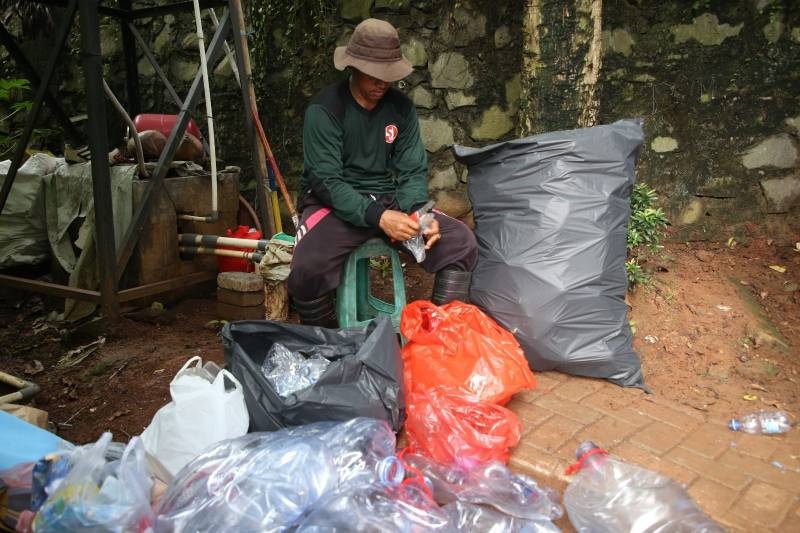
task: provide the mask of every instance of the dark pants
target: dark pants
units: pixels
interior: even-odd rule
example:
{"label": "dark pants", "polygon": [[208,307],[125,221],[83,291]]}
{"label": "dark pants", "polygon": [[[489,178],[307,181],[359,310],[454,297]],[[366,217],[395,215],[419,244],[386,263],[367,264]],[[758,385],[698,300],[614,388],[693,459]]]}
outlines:
{"label": "dark pants", "polygon": [[[389,240],[380,229],[357,227],[339,218],[328,208],[320,203],[312,196],[307,196],[301,204],[301,223],[294,251],[288,283],[289,294],[294,298],[305,301],[313,300],[337,288],[340,282],[342,268],[349,254],[370,238],[379,237]],[[472,231],[462,222],[435,210],[434,215],[439,224],[441,239],[426,251],[426,259],[420,264],[428,272],[436,272],[446,267],[472,272],[477,259],[477,241]],[[380,197],[380,201],[389,208],[396,208],[391,197]],[[400,243],[389,244],[401,251],[405,250]]]}

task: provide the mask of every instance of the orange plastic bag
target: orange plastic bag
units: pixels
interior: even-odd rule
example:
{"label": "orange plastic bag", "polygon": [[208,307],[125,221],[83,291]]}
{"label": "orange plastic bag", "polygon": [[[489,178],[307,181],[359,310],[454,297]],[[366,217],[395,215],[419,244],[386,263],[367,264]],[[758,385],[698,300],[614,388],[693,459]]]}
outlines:
{"label": "orange plastic bag", "polygon": [[502,405],[508,402],[516,392],[535,387],[535,379],[516,339],[476,306],[457,301],[438,307],[429,301],[420,300],[410,303],[404,308],[401,318],[401,331],[408,341],[402,349],[405,384],[407,393],[439,386],[453,387],[469,392],[481,400]]}
{"label": "orange plastic bag", "polygon": [[461,391],[450,388],[439,387],[412,393],[407,397],[407,418],[405,427],[411,451],[425,455],[442,464],[456,464],[467,469],[491,461],[507,462],[512,448],[519,442],[521,431],[519,419],[511,410],[498,405],[479,401],[475,397]]}

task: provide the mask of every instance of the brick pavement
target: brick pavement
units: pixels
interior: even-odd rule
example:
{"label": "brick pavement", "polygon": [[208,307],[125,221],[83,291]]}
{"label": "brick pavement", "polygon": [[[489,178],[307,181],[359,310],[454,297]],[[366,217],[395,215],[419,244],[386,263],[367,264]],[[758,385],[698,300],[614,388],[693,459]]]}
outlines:
{"label": "brick pavement", "polygon": [[522,420],[523,436],[511,459],[511,466],[540,480],[563,489],[570,479],[563,472],[573,462],[576,447],[582,440],[592,440],[617,457],[662,473],[687,486],[690,494],[707,513],[731,531],[800,531],[800,430],[795,429],[782,436],[756,436],[733,432],[726,428],[727,420],[713,417],[654,395],[647,395],[638,390],[621,388],[606,382],[573,377],[553,372],[537,374],[538,385],[535,390],[518,394],[508,405]]}

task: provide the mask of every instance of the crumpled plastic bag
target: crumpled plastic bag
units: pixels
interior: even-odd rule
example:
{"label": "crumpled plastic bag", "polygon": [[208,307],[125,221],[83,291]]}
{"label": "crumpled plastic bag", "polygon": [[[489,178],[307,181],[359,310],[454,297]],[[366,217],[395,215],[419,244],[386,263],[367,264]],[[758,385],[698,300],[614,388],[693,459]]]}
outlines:
{"label": "crumpled plastic bag", "polygon": [[457,301],[438,307],[429,301],[419,300],[409,304],[403,309],[400,327],[402,334],[409,340],[402,349],[405,383],[407,393],[438,386],[448,386],[460,389],[473,395],[483,401],[501,404],[506,404],[516,392],[535,387],[535,379],[521,348],[512,334],[502,328],[492,319],[475,306]]}
{"label": "crumpled plastic bag", "polygon": [[492,461],[507,462],[512,448],[518,443],[521,435],[521,427],[518,417],[511,411],[499,405],[483,402],[461,391],[445,388],[435,388],[413,392],[408,396],[406,428],[410,449],[429,457],[437,462],[448,465],[456,464],[470,470],[480,464]]}
{"label": "crumpled plastic bag", "polygon": [[38,533],[72,531],[102,531],[115,532],[146,531],[155,521],[150,505],[152,482],[148,472],[144,446],[138,437],[132,438],[119,460],[107,462],[106,457],[112,437],[110,433],[104,433],[97,442],[78,448],[71,453],[70,460],[72,464],[70,471],[56,486],[52,487],[53,491],[36,514],[33,529]]}
{"label": "crumpled plastic bag", "polygon": [[410,215],[412,219],[419,222],[420,226],[420,230],[418,234],[402,242],[403,246],[410,252],[418,264],[422,262],[426,259],[426,243],[424,234],[430,227],[435,217],[431,211],[434,201],[429,201],[422,207]]}
{"label": "crumpled plastic bag", "polygon": [[269,240],[262,259],[258,266],[258,270],[265,281],[285,281],[289,276],[294,247],[294,241],[274,237]]}

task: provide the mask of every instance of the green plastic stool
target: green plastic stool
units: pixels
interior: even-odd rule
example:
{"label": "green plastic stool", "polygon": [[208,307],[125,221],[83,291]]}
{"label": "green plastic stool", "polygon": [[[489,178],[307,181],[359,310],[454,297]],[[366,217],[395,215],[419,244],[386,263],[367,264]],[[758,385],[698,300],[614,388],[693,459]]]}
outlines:
{"label": "green plastic stool", "polygon": [[[337,300],[336,304],[339,328],[363,326],[378,315],[387,315],[391,318],[395,331],[399,331],[400,318],[402,310],[406,304],[406,295],[402,267],[398,253],[379,238],[371,238],[350,254],[345,264],[340,284],[337,290]],[[385,302],[372,294],[370,288],[370,259],[379,256],[389,256],[391,261],[394,299],[393,303]]]}

